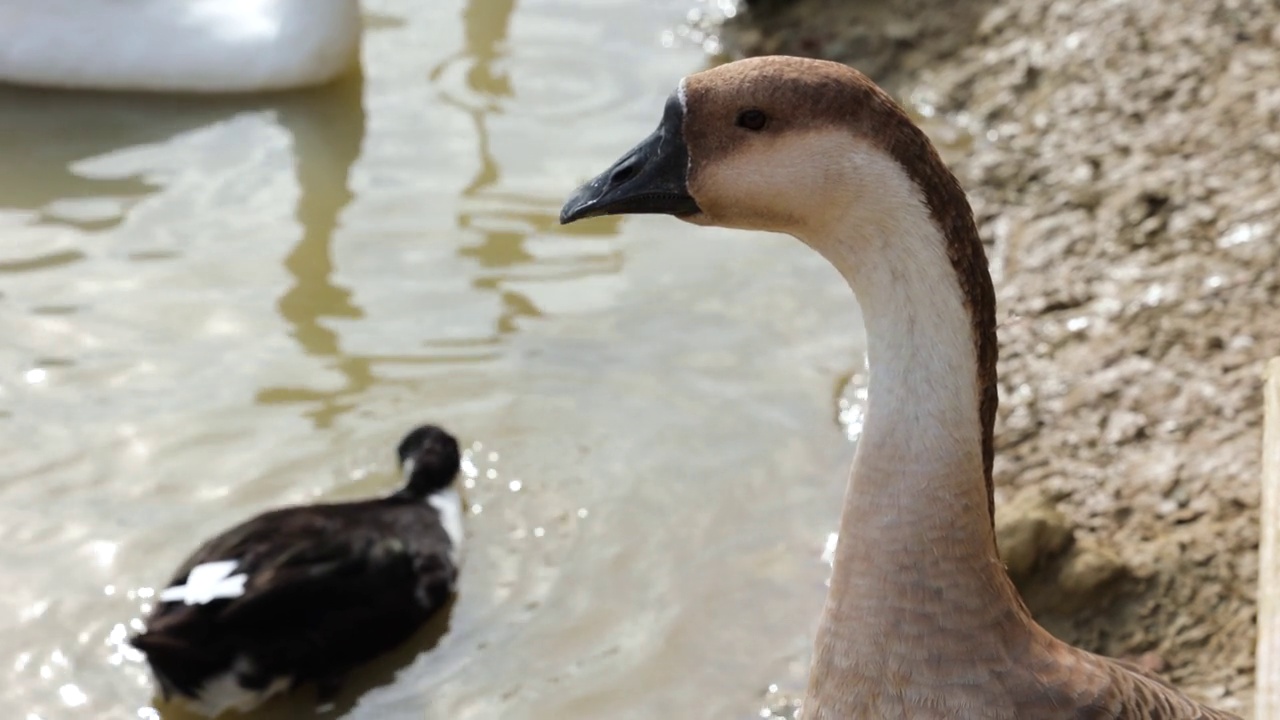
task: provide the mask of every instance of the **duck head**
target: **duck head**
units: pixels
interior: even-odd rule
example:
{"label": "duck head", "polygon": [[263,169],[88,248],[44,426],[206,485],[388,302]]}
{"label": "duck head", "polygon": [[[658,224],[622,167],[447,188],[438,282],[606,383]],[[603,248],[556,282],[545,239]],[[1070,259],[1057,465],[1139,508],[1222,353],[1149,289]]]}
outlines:
{"label": "duck head", "polygon": [[409,432],[399,444],[397,452],[406,485],[402,493],[418,498],[423,498],[451,487],[460,469],[460,453],[457,441],[450,433],[435,425],[423,425]]}

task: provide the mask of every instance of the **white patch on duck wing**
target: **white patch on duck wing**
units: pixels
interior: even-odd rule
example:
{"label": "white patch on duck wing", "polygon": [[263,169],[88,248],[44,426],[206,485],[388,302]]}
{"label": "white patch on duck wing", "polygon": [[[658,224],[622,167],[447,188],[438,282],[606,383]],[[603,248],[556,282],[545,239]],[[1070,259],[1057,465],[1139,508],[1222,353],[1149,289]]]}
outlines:
{"label": "white patch on duck wing", "polygon": [[443,528],[451,541],[450,558],[456,565],[459,561],[464,539],[464,531],[462,521],[462,500],[458,491],[452,487],[434,493],[427,498],[429,504],[437,510]]}
{"label": "white patch on duck wing", "polygon": [[188,605],[206,604],[216,599],[225,599],[238,597],[244,594],[248,575],[244,573],[231,575],[239,564],[239,560],[223,560],[200,564],[191,570],[184,585],[177,585],[167,588],[160,593],[160,600],[164,602],[183,602]]}

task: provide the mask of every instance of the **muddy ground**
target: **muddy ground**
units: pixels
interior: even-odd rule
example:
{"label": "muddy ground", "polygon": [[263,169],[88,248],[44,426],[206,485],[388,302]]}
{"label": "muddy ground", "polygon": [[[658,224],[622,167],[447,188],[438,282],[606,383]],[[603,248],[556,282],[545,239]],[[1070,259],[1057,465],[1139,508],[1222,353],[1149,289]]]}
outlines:
{"label": "muddy ground", "polygon": [[1280,351],[1280,107],[1280,7],[1258,0],[1072,0],[878,0],[764,0],[729,22],[721,36],[729,55],[800,54],[842,60],[870,74],[922,117],[970,194],[996,278],[1002,325],[996,468],[1004,548],[1018,566],[1021,587],[1046,627],[1067,640],[1109,655],[1140,657],[1192,694],[1218,706],[1251,715],[1261,436],[1261,370]]}

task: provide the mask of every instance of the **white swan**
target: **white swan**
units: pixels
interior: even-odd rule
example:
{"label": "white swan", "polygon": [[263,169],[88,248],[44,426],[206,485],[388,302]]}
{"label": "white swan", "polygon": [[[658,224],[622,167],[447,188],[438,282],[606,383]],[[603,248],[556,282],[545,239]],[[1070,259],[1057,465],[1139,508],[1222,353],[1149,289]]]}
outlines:
{"label": "white swan", "polygon": [[362,22],[357,0],[3,0],[0,4],[0,82],[49,87],[98,90],[221,93],[268,91],[322,84],[336,78],[357,63]]}

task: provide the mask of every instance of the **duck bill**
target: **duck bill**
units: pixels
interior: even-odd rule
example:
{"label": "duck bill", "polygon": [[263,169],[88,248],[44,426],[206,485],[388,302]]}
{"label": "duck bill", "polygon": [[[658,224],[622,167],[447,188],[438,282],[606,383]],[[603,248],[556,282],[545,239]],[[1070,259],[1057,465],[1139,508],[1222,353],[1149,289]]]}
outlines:
{"label": "duck bill", "polygon": [[688,191],[687,180],[689,162],[688,151],[683,136],[683,110],[679,99],[674,95],[667,101],[662,120],[657,129],[604,172],[577,189],[563,206],[560,215],[560,224],[568,224],[585,218],[621,214],[664,214],[684,217],[701,211]]}

